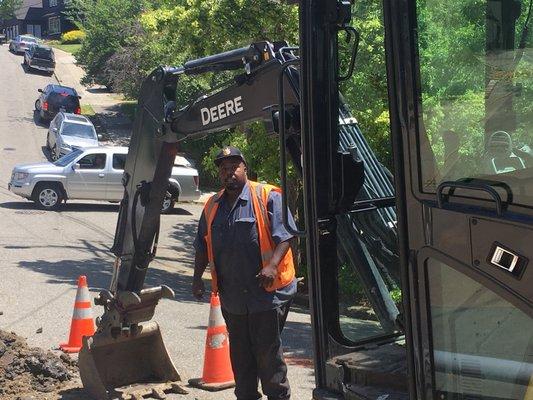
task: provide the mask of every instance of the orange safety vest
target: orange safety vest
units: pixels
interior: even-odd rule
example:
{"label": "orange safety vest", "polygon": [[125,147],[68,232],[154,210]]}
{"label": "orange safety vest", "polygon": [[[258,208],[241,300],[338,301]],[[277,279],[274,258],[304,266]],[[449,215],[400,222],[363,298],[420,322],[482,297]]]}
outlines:
{"label": "orange safety vest", "polygon": [[[270,224],[267,208],[268,197],[271,190],[282,192],[279,188],[271,185],[248,181],[251,196],[258,234],[262,264],[263,269],[268,264],[272,256],[276,246],[272,239]],[[218,204],[217,200],[223,195],[224,189],[209,198],[204,207],[204,213],[207,225],[207,233],[205,237],[207,248],[208,258],[212,280],[212,291],[218,294],[218,286],[212,242],[211,226],[216,214],[218,208]],[[291,283],[295,276],[295,270],[293,260],[292,251],[290,248],[277,266],[277,277],[272,285],[265,289],[269,292],[274,291]]]}

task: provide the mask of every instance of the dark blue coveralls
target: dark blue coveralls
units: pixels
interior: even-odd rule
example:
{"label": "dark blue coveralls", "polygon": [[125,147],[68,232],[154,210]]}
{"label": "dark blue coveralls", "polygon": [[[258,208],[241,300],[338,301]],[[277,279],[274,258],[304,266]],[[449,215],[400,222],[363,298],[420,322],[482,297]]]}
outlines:
{"label": "dark blue coveralls", "polygon": [[[230,339],[230,353],[236,384],[235,394],[238,400],[256,400],[261,398],[258,388],[258,379],[260,379],[263,393],[271,400],[290,399],[290,389],[280,336],[286,320],[292,298],[296,292],[296,280],[284,287],[272,292],[268,292],[259,286],[256,276],[262,267],[256,222],[250,192],[249,185],[245,185],[233,207],[228,203],[225,194],[218,199],[218,209],[212,224],[212,242],[222,309]],[[293,237],[284,227],[282,221],[282,205],[280,193],[271,191],[268,198],[267,207],[273,241],[276,245]],[[202,213],[196,238],[194,243],[196,251],[206,253],[207,249],[205,241],[207,230],[205,215]],[[289,224],[295,225],[289,210]]]}

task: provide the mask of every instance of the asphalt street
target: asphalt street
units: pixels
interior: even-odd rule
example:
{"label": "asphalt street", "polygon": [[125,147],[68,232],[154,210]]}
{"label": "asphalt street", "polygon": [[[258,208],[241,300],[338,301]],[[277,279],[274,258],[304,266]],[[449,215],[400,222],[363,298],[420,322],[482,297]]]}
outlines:
{"label": "asphalt street", "polygon": [[[7,186],[13,166],[18,163],[46,161],[45,143],[47,127],[37,123],[33,110],[38,94],[37,89],[55,81],[55,77],[25,72],[22,66],[22,57],[10,54],[6,45],[0,47],[0,256],[2,271],[0,282],[0,329],[12,331],[27,338],[30,345],[54,350],[68,338],[78,275],[86,275],[92,296],[109,286],[113,257],[109,250],[113,242],[118,206],[103,202],[88,202],[70,201],[58,212],[48,212],[37,209],[32,203],[9,192]],[[173,300],[163,300],[158,307],[154,319],[160,324],[168,350],[184,381],[201,376],[206,331],[209,309],[207,302],[195,302],[190,295],[193,263],[193,241],[197,224],[202,208],[201,204],[179,204],[172,214],[162,216],[161,232],[157,258],[151,265],[147,278],[147,285],[167,284],[175,290],[176,295]],[[307,311],[296,309],[290,314],[284,334],[284,338],[294,399],[311,399],[313,380],[310,319]],[[171,395],[169,399],[225,400],[234,398],[231,390],[213,393],[190,389],[190,395]],[[93,307],[94,316],[103,313],[100,308]]]}

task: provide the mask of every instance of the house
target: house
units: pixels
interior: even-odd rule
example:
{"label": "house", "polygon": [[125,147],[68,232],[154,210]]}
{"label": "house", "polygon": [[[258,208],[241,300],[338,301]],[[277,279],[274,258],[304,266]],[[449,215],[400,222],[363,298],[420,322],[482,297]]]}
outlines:
{"label": "house", "polygon": [[30,34],[40,38],[51,39],[58,39],[62,33],[76,28],[64,15],[65,7],[65,3],[69,0],[22,0],[21,4],[15,12],[15,17],[11,19],[3,21],[0,25],[0,31],[5,31],[8,39],[11,39],[20,34]]}

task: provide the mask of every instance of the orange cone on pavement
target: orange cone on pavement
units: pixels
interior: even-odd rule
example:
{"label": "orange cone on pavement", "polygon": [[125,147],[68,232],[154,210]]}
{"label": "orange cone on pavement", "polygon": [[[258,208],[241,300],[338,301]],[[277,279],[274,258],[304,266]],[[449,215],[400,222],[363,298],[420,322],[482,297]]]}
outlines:
{"label": "orange cone on pavement", "polygon": [[86,276],[80,276],[78,279],[78,287],[75,302],[68,343],[60,344],[60,349],[68,353],[72,353],[79,352],[82,345],[82,336],[92,336],[95,332],[93,316],[92,317],[91,301],[87,284]]}
{"label": "orange cone on pavement", "polygon": [[221,310],[220,300],[217,294],[211,293],[209,321],[207,333],[203,372],[202,378],[188,380],[191,386],[211,391],[216,391],[226,389],[234,386],[234,378],[231,366],[229,348],[229,338],[228,334]]}

